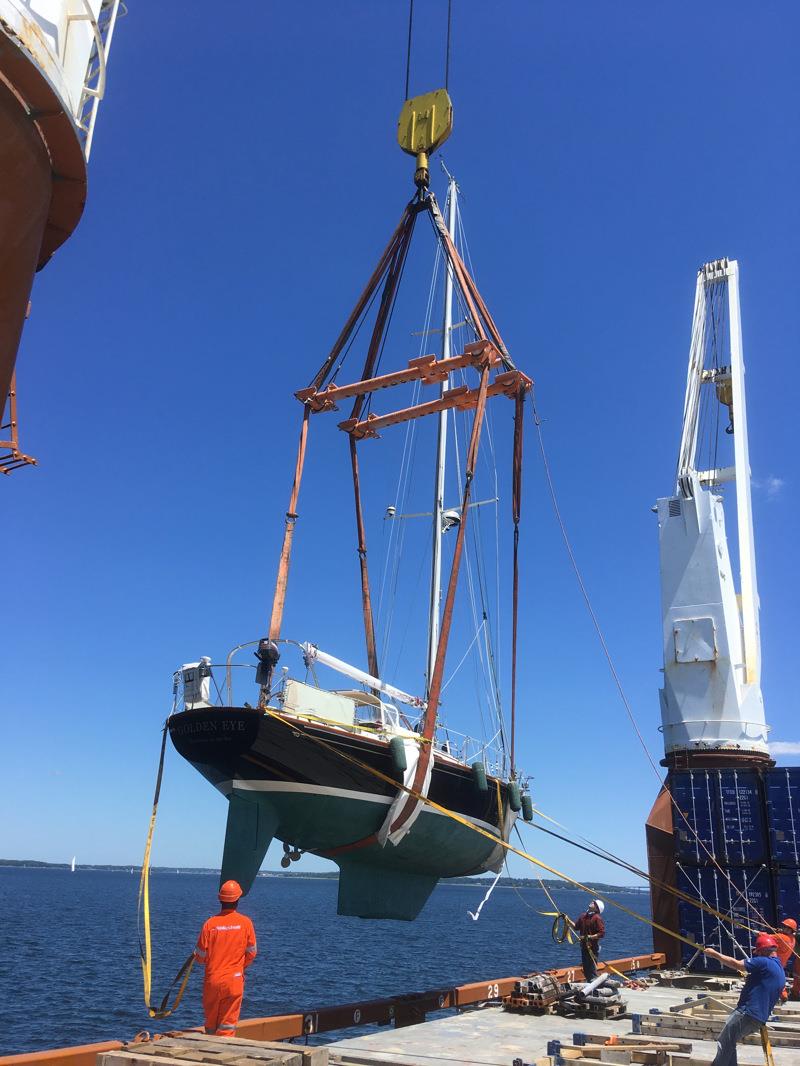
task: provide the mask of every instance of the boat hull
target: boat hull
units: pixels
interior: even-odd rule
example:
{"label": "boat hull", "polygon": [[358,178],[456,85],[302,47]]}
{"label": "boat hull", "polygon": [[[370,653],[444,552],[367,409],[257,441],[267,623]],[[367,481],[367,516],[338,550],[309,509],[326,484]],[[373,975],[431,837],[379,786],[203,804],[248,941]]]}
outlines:
{"label": "boat hull", "polygon": [[489,787],[483,792],[470,769],[450,759],[435,756],[429,798],[486,832],[487,837],[431,808],[424,808],[408,833],[397,845],[368,842],[384,822],[401,778],[385,740],[282,717],[284,721],[252,708],[212,708],[184,711],[171,717],[168,728],[176,750],[229,799],[229,809],[221,877],[237,879],[247,892],[274,837],[300,850],[331,858],[340,866],[338,913],[367,917],[409,919],[416,917],[439,878],[475,874],[499,867],[504,852],[497,839],[506,839],[514,817],[509,809],[505,784],[489,778]]}

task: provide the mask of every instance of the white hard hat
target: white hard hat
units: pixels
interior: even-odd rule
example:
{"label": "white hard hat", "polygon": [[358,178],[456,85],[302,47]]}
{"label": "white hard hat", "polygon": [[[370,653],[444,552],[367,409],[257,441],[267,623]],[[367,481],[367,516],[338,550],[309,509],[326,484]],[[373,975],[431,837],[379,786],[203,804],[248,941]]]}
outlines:
{"label": "white hard hat", "polygon": [[596,907],[599,913],[603,914],[605,905],[603,901],[595,898],[592,902]]}

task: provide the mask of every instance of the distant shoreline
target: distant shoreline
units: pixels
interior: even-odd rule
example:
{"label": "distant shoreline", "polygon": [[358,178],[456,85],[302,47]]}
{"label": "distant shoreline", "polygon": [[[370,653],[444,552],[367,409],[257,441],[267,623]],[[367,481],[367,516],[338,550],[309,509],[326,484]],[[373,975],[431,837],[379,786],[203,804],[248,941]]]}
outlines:
{"label": "distant shoreline", "polygon": [[[338,871],[324,872],[308,871],[304,872],[260,871],[258,878],[277,878],[303,880],[338,880]],[[71,870],[71,863],[58,863],[35,860],[0,859],[0,868],[10,868],[56,870]],[[151,866],[151,874],[182,874],[219,876],[219,869],[207,868],[164,866]],[[590,890],[605,893],[610,892],[640,895],[649,891],[646,886],[623,886],[597,882],[584,882]],[[107,872],[140,872],[141,867],[137,863],[121,865],[111,864],[76,864],[76,871]],[[540,888],[540,882],[534,878],[519,878],[501,877],[497,887]],[[440,883],[446,885],[485,885],[490,878],[483,876],[442,879]],[[541,882],[549,889],[558,888],[563,890],[571,887],[559,879],[546,879]]]}

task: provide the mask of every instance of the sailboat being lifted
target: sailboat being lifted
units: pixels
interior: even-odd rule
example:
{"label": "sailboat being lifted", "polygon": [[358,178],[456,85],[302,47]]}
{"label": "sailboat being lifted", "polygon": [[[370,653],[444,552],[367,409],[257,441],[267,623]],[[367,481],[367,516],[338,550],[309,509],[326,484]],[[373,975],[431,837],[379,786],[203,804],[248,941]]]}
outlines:
{"label": "sailboat being lifted", "polygon": [[[338,913],[376,918],[415,919],[438,879],[500,869],[508,836],[519,809],[532,816],[514,761],[517,562],[524,401],[532,381],[516,368],[454,241],[457,187],[451,178],[447,224],[429,187],[428,156],[452,131],[452,105],[445,89],[406,101],[399,122],[400,147],[416,157],[415,192],[356,306],[311,384],[295,394],[303,406],[302,425],[268,635],[256,644],[258,705],[235,706],[232,696],[232,654],[228,655],[224,693],[212,704],[213,667],[208,658],[186,666],[177,676],[184,707],[169,718],[169,731],[176,749],[230,800],[221,876],[250,888],[273,837],[284,841],[284,867],[305,851],[332,859],[340,867]],[[465,738],[456,752],[439,731],[437,714],[471,502],[471,495],[487,401],[499,395],[514,402],[513,480],[514,569],[510,751],[497,754]],[[438,419],[426,691],[424,697],[409,694],[380,678],[359,479],[358,443],[377,437],[380,430],[431,415]],[[282,625],[298,500],[311,421],[352,399],[351,415],[338,426],[348,437],[354,489],[368,669],[358,669],[311,644],[285,640]],[[445,265],[443,352],[411,360],[405,368],[377,375],[378,362],[416,222],[420,215],[429,216]],[[448,411],[473,411],[460,507],[454,515],[444,510],[444,468]],[[322,688],[284,674],[276,684],[275,669],[283,650],[299,649],[308,674],[321,665],[349,679],[347,689]],[[349,385],[335,384],[341,360],[374,300],[378,306],[360,378]],[[438,386],[438,397],[380,415],[369,408],[377,393],[403,385]],[[451,351],[453,294],[457,295],[475,339],[456,354]],[[442,599],[442,532],[451,524],[455,531],[451,568]],[[471,374],[475,383],[452,385],[452,373]]]}

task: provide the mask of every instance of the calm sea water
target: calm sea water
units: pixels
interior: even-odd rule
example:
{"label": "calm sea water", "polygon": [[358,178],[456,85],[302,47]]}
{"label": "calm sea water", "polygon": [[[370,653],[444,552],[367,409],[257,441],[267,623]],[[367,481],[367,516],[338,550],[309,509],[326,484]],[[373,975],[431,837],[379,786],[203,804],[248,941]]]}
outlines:
{"label": "calm sea water", "polygon": [[[485,890],[471,886],[439,885],[417,922],[372,922],[336,916],[336,881],[259,878],[242,908],[255,922],[259,945],[259,959],[249,971],[243,1015],[253,1017],[523,973],[578,961],[578,948],[556,945],[550,937],[550,921],[535,912],[551,909],[540,890],[497,888],[476,923],[466,913],[475,910]],[[193,973],[187,994],[175,1018],[153,1025],[143,1005],[136,919],[137,875],[114,872],[18,869],[0,867],[0,903],[3,917],[0,929],[0,1054],[111,1039],[127,1039],[139,1030],[202,1024],[201,972]],[[154,958],[154,999],[156,1003],[192,947],[203,920],[216,910],[216,876],[160,873],[151,876]],[[632,918],[607,908],[608,929],[603,957],[611,958],[651,951],[649,929]],[[588,897],[574,890],[558,890],[556,902],[574,916],[584,908]],[[650,909],[646,895],[622,894],[619,901],[642,914]]]}

